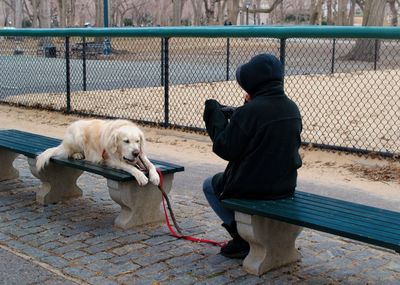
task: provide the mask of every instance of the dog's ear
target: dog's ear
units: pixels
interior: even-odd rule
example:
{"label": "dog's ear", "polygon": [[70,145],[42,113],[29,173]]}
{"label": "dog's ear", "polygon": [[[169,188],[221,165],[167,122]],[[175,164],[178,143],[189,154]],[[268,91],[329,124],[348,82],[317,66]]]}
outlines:
{"label": "dog's ear", "polygon": [[118,138],[119,140],[118,132],[115,131],[111,133],[109,139],[108,137],[107,145],[107,149],[110,153],[115,154],[113,153],[117,152],[118,144]]}
{"label": "dog's ear", "polygon": [[139,129],[140,145],[140,152],[144,152],[145,138],[144,133]]}

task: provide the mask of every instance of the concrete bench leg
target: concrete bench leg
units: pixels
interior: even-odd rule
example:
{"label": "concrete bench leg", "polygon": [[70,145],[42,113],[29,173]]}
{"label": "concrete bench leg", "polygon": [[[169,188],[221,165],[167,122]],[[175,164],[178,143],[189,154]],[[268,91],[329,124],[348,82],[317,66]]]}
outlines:
{"label": "concrete bench leg", "polygon": [[40,189],[36,194],[36,201],[41,204],[45,205],[55,203],[73,198],[82,196],[82,190],[76,185],[76,181],[83,172],[82,170],[78,170],[73,168],[66,167],[52,163],[48,165],[39,173],[37,172],[36,167],[36,159],[28,158],[28,161],[31,173],[36,177],[40,179],[42,183]]}
{"label": "concrete bench leg", "polygon": [[19,173],[18,170],[13,167],[13,163],[15,159],[18,155],[17,153],[12,152],[0,149],[0,181],[6,180],[15,179],[19,177]]}
{"label": "concrete bench leg", "polygon": [[[161,193],[157,186],[149,183],[145,186],[139,186],[136,181],[121,182],[115,181],[109,179],[107,183],[109,188],[109,192],[112,199],[121,206],[121,212],[115,220],[115,226],[124,229],[128,229],[137,226],[152,223],[158,223],[165,220],[160,208],[162,197]],[[163,187],[164,191],[168,194],[171,190],[173,178],[173,174],[165,174],[164,176]]]}
{"label": "concrete bench leg", "polygon": [[272,269],[298,261],[301,257],[299,252],[295,247],[295,240],[302,230],[302,227],[297,226],[264,217],[253,215],[249,215],[239,212],[235,212],[235,218],[237,222],[238,231],[241,237],[250,243],[250,251],[243,263],[244,269],[249,273],[256,275],[260,275]]}

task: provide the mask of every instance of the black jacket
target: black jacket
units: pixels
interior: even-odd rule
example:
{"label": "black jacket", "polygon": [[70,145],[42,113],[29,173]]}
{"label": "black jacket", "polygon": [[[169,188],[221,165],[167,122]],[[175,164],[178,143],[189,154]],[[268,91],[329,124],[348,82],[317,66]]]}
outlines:
{"label": "black jacket", "polygon": [[204,119],[208,133],[213,142],[213,151],[219,156],[229,162],[224,173],[215,175],[213,179],[214,189],[219,198],[277,199],[292,195],[295,190],[297,178],[297,170],[301,165],[301,159],[298,151],[301,143],[300,136],[302,128],[301,117],[297,105],[286,96],[283,90],[283,72],[279,62],[274,56],[271,63],[269,54],[254,58],[248,63],[239,68],[237,74],[237,81],[252,97],[251,101],[236,109],[229,121],[221,110],[221,106],[216,100],[207,100],[205,106]]}

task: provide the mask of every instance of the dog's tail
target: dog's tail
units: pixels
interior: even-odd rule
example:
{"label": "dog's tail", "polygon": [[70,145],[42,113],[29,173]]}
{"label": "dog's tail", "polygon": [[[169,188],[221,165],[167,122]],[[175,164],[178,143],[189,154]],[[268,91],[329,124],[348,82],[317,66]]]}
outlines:
{"label": "dog's tail", "polygon": [[44,152],[37,156],[36,164],[36,168],[39,173],[49,162],[52,157],[57,156],[61,156],[65,158],[68,156],[65,153],[63,145],[59,145],[59,146],[47,149]]}

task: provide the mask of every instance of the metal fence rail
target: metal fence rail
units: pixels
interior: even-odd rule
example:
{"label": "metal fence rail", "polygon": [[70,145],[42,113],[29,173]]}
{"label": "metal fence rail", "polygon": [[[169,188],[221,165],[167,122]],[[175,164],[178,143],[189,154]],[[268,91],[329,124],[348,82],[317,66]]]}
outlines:
{"label": "metal fence rail", "polygon": [[[258,53],[271,52],[281,59],[285,67],[285,88],[287,95],[299,105],[302,113],[304,128],[302,135],[304,143],[325,147],[358,152],[376,152],[386,156],[400,155],[400,28],[386,27],[247,27],[187,27],[117,29],[38,29],[0,30],[0,102],[76,113],[109,117],[128,118],[136,121],[154,123],[169,127],[183,127],[204,131],[202,116],[204,101],[209,98],[214,98],[226,105],[240,106],[243,92],[238,86],[234,79],[236,67]],[[366,61],[345,59],[360,38],[371,43],[371,55]]]}

